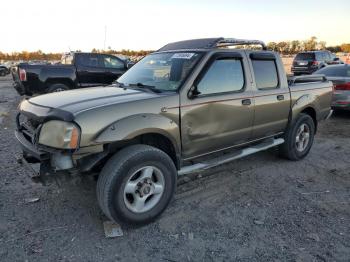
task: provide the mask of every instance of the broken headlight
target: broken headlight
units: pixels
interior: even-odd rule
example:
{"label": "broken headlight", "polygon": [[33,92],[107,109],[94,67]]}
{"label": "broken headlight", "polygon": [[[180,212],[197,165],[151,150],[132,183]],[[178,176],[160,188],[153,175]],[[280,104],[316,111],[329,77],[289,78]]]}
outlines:
{"label": "broken headlight", "polygon": [[73,123],[56,120],[52,120],[43,124],[43,125],[40,131],[39,140],[39,144],[51,147],[63,149],[75,149],[79,146],[80,131],[79,127]]}

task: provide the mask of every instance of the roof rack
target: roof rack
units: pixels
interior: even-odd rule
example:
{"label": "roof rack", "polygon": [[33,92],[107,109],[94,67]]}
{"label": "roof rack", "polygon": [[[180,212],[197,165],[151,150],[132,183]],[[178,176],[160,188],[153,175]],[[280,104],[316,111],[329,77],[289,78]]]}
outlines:
{"label": "roof rack", "polygon": [[263,41],[257,40],[238,39],[236,38],[223,38],[217,42],[216,45],[218,47],[232,46],[239,45],[261,45],[261,46],[263,50],[267,50],[267,47]]}
{"label": "roof rack", "polygon": [[182,41],[171,43],[168,44],[159,49],[158,51],[181,50],[192,49],[209,49],[218,47],[222,47],[242,45],[261,45],[263,50],[267,50],[267,48],[264,42],[259,40],[235,39],[237,38],[225,38],[221,37],[219,38],[211,38],[195,39]]}

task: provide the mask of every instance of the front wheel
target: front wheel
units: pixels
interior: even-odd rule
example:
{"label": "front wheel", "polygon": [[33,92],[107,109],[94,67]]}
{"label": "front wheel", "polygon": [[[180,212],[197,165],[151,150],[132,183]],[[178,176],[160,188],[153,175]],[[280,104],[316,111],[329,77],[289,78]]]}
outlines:
{"label": "front wheel", "polygon": [[289,127],[285,135],[285,143],[280,146],[280,152],[282,156],[286,158],[294,161],[303,159],[309,152],[312,146],[314,138],[315,132],[315,124],[312,118],[308,115],[302,113],[295,122],[294,124]]}
{"label": "front wheel", "polygon": [[97,182],[97,196],[99,204],[104,213],[112,220],[118,223],[133,225],[139,225],[151,222],[163,212],[174,195],[176,184],[176,178],[177,172],[174,163],[168,155],[159,149],[146,145],[134,145],[123,149],[115,154],[106,164],[102,170]]}

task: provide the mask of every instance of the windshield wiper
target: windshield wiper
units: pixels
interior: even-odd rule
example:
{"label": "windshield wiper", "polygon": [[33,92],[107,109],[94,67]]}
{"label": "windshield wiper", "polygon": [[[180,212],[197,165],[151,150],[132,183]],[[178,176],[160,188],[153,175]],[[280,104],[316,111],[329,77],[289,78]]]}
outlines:
{"label": "windshield wiper", "polygon": [[141,83],[138,83],[134,84],[130,84],[127,86],[134,87],[144,88],[156,93],[161,93],[161,90],[157,89],[155,86],[147,85]]}
{"label": "windshield wiper", "polygon": [[125,84],[117,81],[115,81],[112,83],[117,85],[117,87],[124,88],[125,88]]}

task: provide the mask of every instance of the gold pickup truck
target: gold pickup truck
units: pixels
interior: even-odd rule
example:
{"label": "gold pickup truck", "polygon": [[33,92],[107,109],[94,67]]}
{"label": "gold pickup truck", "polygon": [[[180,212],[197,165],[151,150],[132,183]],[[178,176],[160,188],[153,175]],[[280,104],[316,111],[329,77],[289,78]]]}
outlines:
{"label": "gold pickup truck", "polygon": [[[275,146],[279,147],[281,156],[293,160],[300,160],[310,152],[319,121],[326,119],[331,113],[332,83],[321,75],[301,76],[288,78],[278,54],[267,50],[262,41],[227,38],[206,38],[171,43],[146,56],[110,86],[67,91],[39,96],[20,102],[16,136],[23,148],[24,159],[30,163],[40,163],[40,177],[49,177],[66,173],[86,175],[98,173],[97,196],[101,208],[109,218],[120,223],[135,225],[147,223],[153,220],[163,212],[174,194],[178,175],[201,171]],[[262,50],[238,49],[249,45],[261,45]]]}

